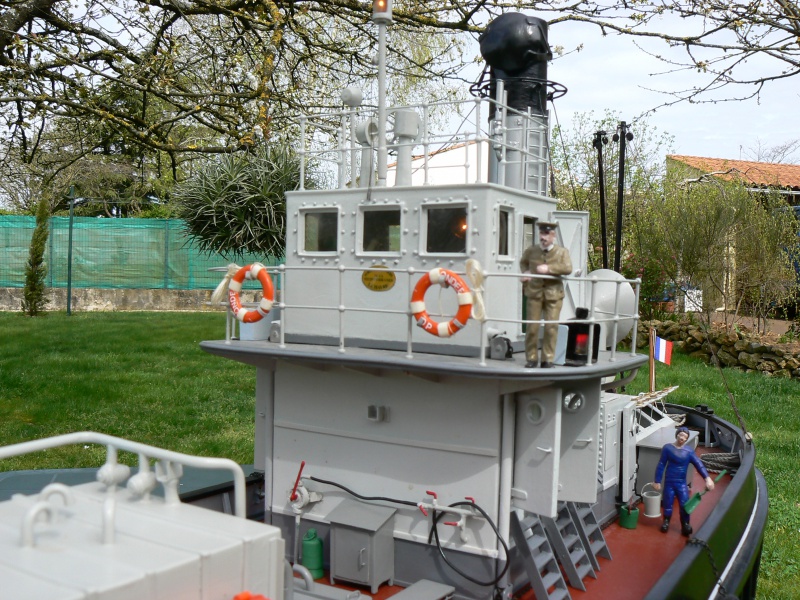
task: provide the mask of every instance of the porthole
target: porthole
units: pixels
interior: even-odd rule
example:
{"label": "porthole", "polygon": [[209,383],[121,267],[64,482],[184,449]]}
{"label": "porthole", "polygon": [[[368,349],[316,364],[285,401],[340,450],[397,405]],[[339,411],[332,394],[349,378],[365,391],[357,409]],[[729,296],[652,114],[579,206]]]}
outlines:
{"label": "porthole", "polygon": [[563,400],[563,407],[567,412],[577,413],[583,408],[586,402],[584,395],[580,392],[571,392],[564,395]]}
{"label": "porthole", "polygon": [[533,400],[527,404],[525,411],[526,417],[531,424],[536,425],[540,424],[544,420],[545,414],[545,410],[543,404],[538,400]]}

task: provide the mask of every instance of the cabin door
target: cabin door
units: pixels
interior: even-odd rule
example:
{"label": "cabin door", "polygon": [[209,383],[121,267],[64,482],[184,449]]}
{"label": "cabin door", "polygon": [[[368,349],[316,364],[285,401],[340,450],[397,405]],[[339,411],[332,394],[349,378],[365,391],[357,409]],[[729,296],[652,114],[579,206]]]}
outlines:
{"label": "cabin door", "polygon": [[557,510],[558,480],[559,466],[561,458],[561,390],[557,388],[544,388],[516,394],[516,413],[514,475],[514,507],[544,516],[555,517]]}
{"label": "cabin door", "polygon": [[[567,211],[553,211],[553,217],[558,223],[558,243],[569,250],[573,266],[573,273],[578,270],[581,276],[587,276],[588,237],[588,228],[589,224],[587,212]],[[565,285],[565,295],[562,318],[568,318],[575,314],[575,307],[588,307],[587,286],[575,281],[567,281]]]}

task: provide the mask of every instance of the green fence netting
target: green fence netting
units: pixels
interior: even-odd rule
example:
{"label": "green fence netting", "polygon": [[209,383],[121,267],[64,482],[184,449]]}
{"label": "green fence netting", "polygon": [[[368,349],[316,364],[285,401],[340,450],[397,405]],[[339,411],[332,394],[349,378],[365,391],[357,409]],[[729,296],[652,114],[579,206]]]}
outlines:
{"label": "green fence netting", "polygon": [[[210,267],[224,267],[232,261],[242,265],[258,262],[267,265],[279,264],[274,258],[248,254],[240,258],[202,252],[186,235],[184,221],[175,219],[106,219],[75,217],[72,224],[72,248],[71,271],[69,265],[70,218],[66,217],[52,217],[49,221],[49,233],[45,258],[47,269],[46,286],[51,287],[67,287],[69,276],[72,288],[174,289],[179,290],[214,289],[225,273],[209,271]],[[24,216],[0,216],[0,248],[4,248],[4,260],[0,261],[0,287],[24,287],[25,268],[29,255],[31,238],[35,225],[35,218]]]}

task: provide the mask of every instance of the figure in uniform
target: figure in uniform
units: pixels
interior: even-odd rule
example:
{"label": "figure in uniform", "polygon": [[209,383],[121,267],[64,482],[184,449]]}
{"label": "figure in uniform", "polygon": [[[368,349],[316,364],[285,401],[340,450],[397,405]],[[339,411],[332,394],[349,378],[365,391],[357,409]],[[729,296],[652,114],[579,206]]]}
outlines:
{"label": "figure in uniform", "polygon": [[[525,285],[524,292],[527,299],[527,320],[536,320],[555,321],[544,325],[541,368],[553,367],[559,325],[555,322],[559,319],[564,297],[563,281],[559,278],[524,278]],[[525,273],[559,276],[569,274],[573,271],[569,253],[565,247],[555,245],[557,222],[539,222],[539,246],[533,245],[525,250],[520,260],[520,269]],[[529,323],[527,327],[525,346],[527,363],[524,368],[534,368],[538,366],[538,345],[539,323]]]}
{"label": "figure in uniform", "polygon": [[676,441],[672,444],[667,444],[663,446],[659,462],[656,469],[653,487],[657,490],[661,490],[661,481],[664,476],[664,488],[662,500],[663,520],[661,531],[665,533],[669,530],[669,524],[673,511],[674,499],[678,498],[681,521],[681,531],[684,536],[689,536],[692,532],[689,515],[684,508],[689,499],[689,491],[687,483],[687,472],[690,462],[696,468],[705,481],[707,490],[713,490],[715,484],[704,465],[692,448],[685,445],[689,437],[689,430],[685,427],[677,427],[676,432]]}

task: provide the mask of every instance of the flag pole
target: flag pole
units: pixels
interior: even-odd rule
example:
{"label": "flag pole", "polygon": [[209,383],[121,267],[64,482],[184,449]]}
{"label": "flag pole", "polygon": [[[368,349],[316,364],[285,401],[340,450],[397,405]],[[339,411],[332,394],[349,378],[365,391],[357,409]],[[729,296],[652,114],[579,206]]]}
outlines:
{"label": "flag pole", "polygon": [[654,393],[655,389],[656,380],[655,373],[655,365],[654,352],[656,337],[655,328],[651,327],[649,331],[649,391]]}

